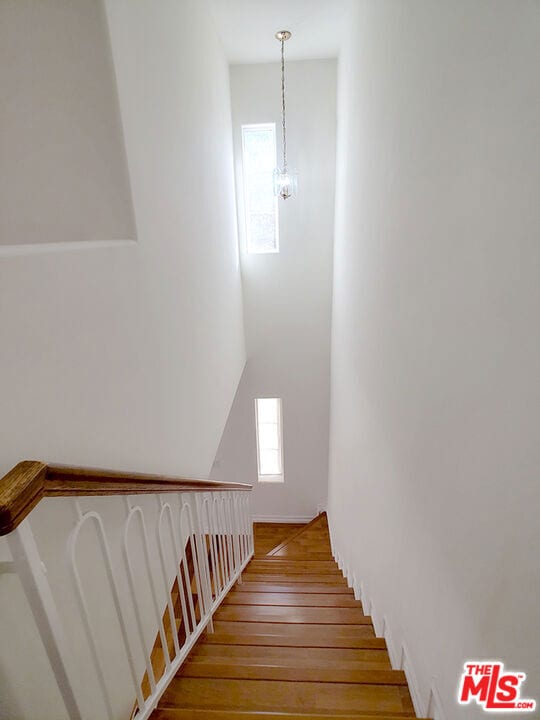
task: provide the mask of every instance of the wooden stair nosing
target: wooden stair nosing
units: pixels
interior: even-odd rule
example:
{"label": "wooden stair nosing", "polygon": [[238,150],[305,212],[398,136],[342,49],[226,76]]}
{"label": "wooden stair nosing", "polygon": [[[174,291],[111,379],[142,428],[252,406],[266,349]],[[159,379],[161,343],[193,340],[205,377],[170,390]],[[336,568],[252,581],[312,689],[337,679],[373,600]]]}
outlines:
{"label": "wooden stair nosing", "polygon": [[283,667],[278,664],[252,665],[245,665],[221,663],[201,663],[187,662],[179,670],[177,677],[205,678],[218,679],[272,680],[292,682],[339,683],[367,685],[407,685],[404,672],[396,670],[362,670],[321,667],[316,668],[298,667]]}
{"label": "wooden stair nosing", "polygon": [[337,648],[308,648],[289,646],[257,646],[212,644],[203,642],[196,645],[190,654],[189,661],[204,662],[236,662],[243,664],[252,662],[266,664],[270,663],[282,664],[289,663],[294,667],[299,667],[305,664],[311,665],[334,667],[340,666],[353,668],[363,663],[372,664],[380,669],[392,669],[387,651],[381,648],[361,649]]}
{"label": "wooden stair nosing", "polygon": [[362,609],[361,602],[349,594],[339,594],[305,593],[300,592],[294,593],[283,593],[265,592],[251,593],[244,591],[237,592],[233,589],[226,597],[223,602],[223,605],[252,605],[306,607],[316,607],[355,608]]}
{"label": "wooden stair nosing", "polygon": [[286,573],[280,572],[278,568],[272,573],[267,573],[250,570],[248,565],[242,576],[243,582],[259,582],[278,583],[282,582],[287,583],[293,582],[297,583],[318,584],[323,583],[348,587],[347,582],[341,573],[328,574],[306,573],[297,572],[295,573]]}
{"label": "wooden stair nosing", "polygon": [[189,707],[216,709],[233,709],[267,711],[346,713],[361,711],[383,710],[390,714],[403,712],[413,716],[415,711],[409,710],[408,691],[406,686],[342,683],[260,680],[174,677],[161,699],[162,706]]}
{"label": "wooden stair nosing", "polygon": [[234,592],[243,593],[268,593],[266,592],[289,594],[289,593],[316,594],[331,594],[346,595],[350,597],[354,597],[354,593],[352,589],[343,584],[313,583],[284,582],[277,584],[265,582],[256,582],[248,581],[243,578],[243,583],[234,585]]}
{"label": "wooden stair nosing", "polygon": [[291,624],[302,624],[306,623],[323,625],[328,624],[355,625],[372,624],[371,617],[363,614],[361,608],[308,607],[253,605],[228,605],[222,604],[215,614],[215,621],[226,620],[233,622],[278,622]]}
{"label": "wooden stair nosing", "polygon": [[287,558],[286,557],[280,558],[263,556],[250,559],[250,564],[257,565],[264,567],[279,566],[284,567],[288,566],[297,567],[299,566],[304,567],[308,566],[313,569],[340,571],[336,562],[331,555],[325,560],[311,559],[309,557]]}
{"label": "wooden stair nosing", "polygon": [[252,559],[249,564],[249,567],[274,568],[279,568],[308,569],[312,571],[316,570],[326,572],[332,572],[341,574],[336,562],[332,558],[325,560],[321,560],[305,558],[276,558],[258,557]]}
{"label": "wooden stair nosing", "polygon": [[288,636],[268,635],[248,635],[212,634],[205,641],[209,643],[226,645],[231,644],[253,646],[312,648],[357,649],[387,649],[384,638],[369,637],[344,638],[297,638]]}
{"label": "wooden stair nosing", "polygon": [[[245,711],[239,710],[220,710],[164,707],[156,709],[152,715],[150,720],[403,720],[411,717],[410,713],[389,714],[373,711],[368,714],[360,712],[355,714],[338,714],[332,713],[328,714],[312,713],[308,714],[302,713]],[[428,720],[424,718],[419,720]]]}
{"label": "wooden stair nosing", "polygon": [[213,631],[234,634],[245,632],[249,634],[280,634],[294,636],[334,636],[338,637],[365,636],[366,631],[373,630],[373,625],[369,623],[346,624],[338,623],[328,623],[322,624],[310,622],[304,623],[288,623],[282,620],[277,622],[265,619],[245,621],[215,618]]}

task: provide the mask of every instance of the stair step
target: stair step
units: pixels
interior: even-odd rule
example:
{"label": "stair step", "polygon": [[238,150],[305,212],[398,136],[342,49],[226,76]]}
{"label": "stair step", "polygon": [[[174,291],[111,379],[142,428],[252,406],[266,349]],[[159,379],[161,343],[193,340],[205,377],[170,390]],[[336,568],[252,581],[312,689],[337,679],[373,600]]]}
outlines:
{"label": "stair step", "polygon": [[237,663],[243,665],[253,665],[266,664],[293,667],[325,667],[349,669],[391,669],[390,663],[387,652],[382,649],[375,649],[367,650],[343,648],[315,648],[271,646],[222,645],[218,644],[201,643],[196,646],[190,656],[190,662],[211,663]]}
{"label": "stair step", "polygon": [[302,566],[316,567],[322,569],[331,569],[333,570],[337,568],[337,562],[332,558],[325,560],[312,560],[308,558],[300,558],[290,559],[267,555],[267,556],[256,558],[251,561],[256,565],[270,565],[279,564],[284,566],[289,565],[297,567]]}
{"label": "stair step", "polygon": [[265,713],[236,710],[206,710],[165,707],[155,710],[150,720],[402,720],[412,716],[409,714],[394,714],[390,715],[386,713],[332,714],[323,714],[317,713],[309,714],[301,713],[273,712]]}
{"label": "stair step", "polygon": [[403,691],[408,695],[407,686],[397,686],[342,683],[273,681],[269,680],[246,680],[187,678],[182,677],[173,679],[161,700],[162,705],[189,708],[225,710],[237,710],[321,713],[352,713],[377,711],[390,713],[407,713],[414,718],[414,712]]}
{"label": "stair step", "polygon": [[271,663],[254,665],[226,662],[203,663],[191,662],[185,663],[177,673],[177,677],[202,678],[288,681],[301,682],[337,683],[351,683],[375,685],[406,685],[406,679],[403,671],[391,670],[380,670],[350,669],[320,666],[316,667],[301,667],[281,666],[277,660]]}
{"label": "stair step", "polygon": [[335,624],[371,624],[371,618],[363,614],[361,608],[294,607],[286,606],[247,605],[243,606],[229,605],[222,605],[215,614],[216,621],[239,621],[248,622],[252,621],[298,623]]}
{"label": "stair step", "polygon": [[361,609],[361,603],[349,594],[340,594],[290,593],[260,592],[256,593],[243,591],[238,592],[236,590],[229,593],[225,599],[223,605],[258,605],[318,607],[352,607]]}
{"label": "stair step", "polygon": [[359,637],[323,637],[282,635],[242,634],[220,634],[216,633],[207,637],[206,642],[214,644],[227,644],[273,646],[315,648],[336,648],[369,649],[373,648],[386,649],[384,638],[375,638],[372,631],[371,636]]}
{"label": "stair step", "polygon": [[294,573],[303,572],[307,572],[311,574],[320,573],[332,573],[340,575],[342,574],[334,560],[313,560],[297,559],[299,560],[272,558],[268,559],[264,558],[256,558],[250,562],[250,570],[256,572],[290,572]]}
{"label": "stair step", "polygon": [[261,572],[252,570],[250,563],[242,576],[244,581],[251,582],[286,583],[293,582],[298,583],[319,584],[321,583],[339,585],[348,587],[346,579],[339,573],[331,573],[319,574],[307,571],[304,574],[301,570],[294,573],[288,573],[284,572],[279,568],[274,568],[274,572]]}
{"label": "stair step", "polygon": [[254,593],[258,592],[291,593],[339,594],[354,597],[353,590],[342,584],[314,583],[286,582],[281,583],[259,582],[246,581],[244,576],[242,584],[237,584],[234,589],[235,592],[241,592]]}
{"label": "stair step", "polygon": [[[315,624],[311,623],[299,624],[290,624],[286,622],[251,622],[214,620],[214,629],[216,633],[233,634],[242,634],[281,635],[293,637],[302,637],[306,636],[318,638],[329,637],[374,637],[374,630],[372,625],[366,624],[351,625],[331,624]],[[212,636],[208,633],[207,640]]]}
{"label": "stair step", "polygon": [[331,553],[322,551],[321,552],[311,551],[307,553],[300,548],[289,549],[285,547],[280,551],[257,558],[258,559],[273,558],[271,559],[300,560],[309,560],[307,561],[315,560],[320,561],[335,562]]}

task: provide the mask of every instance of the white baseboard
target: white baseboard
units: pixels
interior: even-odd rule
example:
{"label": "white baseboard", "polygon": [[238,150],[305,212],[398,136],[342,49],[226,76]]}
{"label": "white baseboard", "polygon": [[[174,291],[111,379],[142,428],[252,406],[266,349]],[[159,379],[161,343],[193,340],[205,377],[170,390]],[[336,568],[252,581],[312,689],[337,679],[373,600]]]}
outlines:
{"label": "white baseboard", "polygon": [[360,582],[360,598],[363,608],[363,612],[367,615],[371,615],[372,605],[371,600],[368,596],[365,588],[364,583]]}
{"label": "white baseboard", "polygon": [[426,717],[426,709],[425,705],[422,701],[416,674],[410,660],[410,656],[407,650],[405,643],[402,644],[401,661],[401,668],[405,673],[407,680],[412,701],[417,717]]}
{"label": "white baseboard", "polygon": [[430,694],[427,711],[427,716],[433,718],[433,720],[446,720],[446,715],[444,711],[442,701],[441,699],[435,683],[435,678],[432,678],[430,692]]}
{"label": "white baseboard", "polygon": [[348,579],[354,590],[355,596],[361,600],[364,614],[371,616],[375,632],[377,637],[384,637],[393,669],[403,670],[406,676],[413,705],[417,717],[432,717],[436,720],[446,720],[442,703],[433,678],[428,703],[423,702],[416,674],[411,662],[410,656],[405,643],[396,643],[396,637],[389,625],[386,615],[380,616],[374,606],[372,599],[368,594],[364,583],[358,580],[356,576],[347,565],[337,549],[335,549],[334,557],[340,568],[346,571]]}
{"label": "white baseboard", "polygon": [[391,664],[393,669],[401,669],[401,659],[399,650],[395,644],[394,637],[389,626],[386,616],[383,616],[384,632],[384,636],[386,643]]}
{"label": "white baseboard", "polygon": [[253,516],[253,522],[270,523],[292,523],[296,524],[301,523],[307,523],[313,520],[313,516],[268,516],[257,515]]}
{"label": "white baseboard", "polygon": [[370,613],[376,637],[380,638],[384,638],[386,628],[382,618],[380,618],[378,613],[374,605],[371,601],[371,611]]}

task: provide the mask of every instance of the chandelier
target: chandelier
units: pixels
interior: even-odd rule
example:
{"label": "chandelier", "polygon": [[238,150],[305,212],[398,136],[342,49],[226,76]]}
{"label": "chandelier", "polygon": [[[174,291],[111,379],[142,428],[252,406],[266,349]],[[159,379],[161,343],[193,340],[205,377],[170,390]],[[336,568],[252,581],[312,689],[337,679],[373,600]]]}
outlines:
{"label": "chandelier", "polygon": [[281,94],[282,136],[283,164],[275,169],[273,174],[274,186],[274,195],[278,196],[284,199],[291,197],[296,197],[298,185],[298,175],[296,171],[289,171],[287,163],[286,126],[285,93],[285,76],[284,45],[285,41],[291,37],[291,33],[285,29],[274,34],[276,38],[281,44]]}

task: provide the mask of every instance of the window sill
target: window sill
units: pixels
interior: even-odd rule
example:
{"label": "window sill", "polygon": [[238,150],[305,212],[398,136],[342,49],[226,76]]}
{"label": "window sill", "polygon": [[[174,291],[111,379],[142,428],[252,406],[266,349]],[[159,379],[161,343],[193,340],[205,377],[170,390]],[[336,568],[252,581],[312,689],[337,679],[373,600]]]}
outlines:
{"label": "window sill", "polygon": [[258,475],[258,483],[284,483],[284,475],[283,474],[279,475]]}

